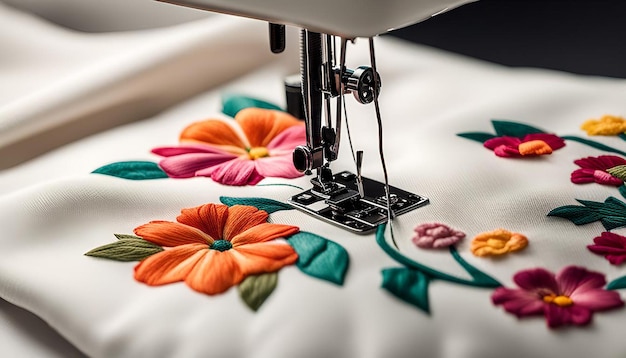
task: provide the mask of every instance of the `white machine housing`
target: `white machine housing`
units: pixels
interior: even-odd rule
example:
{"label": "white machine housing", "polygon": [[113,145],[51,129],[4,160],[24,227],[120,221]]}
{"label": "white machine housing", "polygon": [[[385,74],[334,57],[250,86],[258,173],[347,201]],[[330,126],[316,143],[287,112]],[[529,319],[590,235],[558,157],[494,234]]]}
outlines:
{"label": "white machine housing", "polygon": [[158,0],[164,2],[217,12],[258,19],[280,24],[291,25],[317,32],[346,38],[365,37],[370,37],[422,21],[432,16],[477,0],[312,0],[164,0]]}

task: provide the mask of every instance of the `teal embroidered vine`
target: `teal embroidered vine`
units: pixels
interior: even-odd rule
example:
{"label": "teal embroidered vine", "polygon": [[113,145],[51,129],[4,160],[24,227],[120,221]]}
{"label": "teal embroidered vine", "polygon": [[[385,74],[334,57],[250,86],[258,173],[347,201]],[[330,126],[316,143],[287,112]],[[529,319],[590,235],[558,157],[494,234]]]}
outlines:
{"label": "teal embroidered vine", "polygon": [[471,280],[461,278],[450,275],[421,264],[405,256],[391,247],[387,242],[385,238],[386,225],[381,225],[377,228],[376,235],[376,241],[383,251],[396,261],[406,267],[399,268],[391,268],[383,269],[382,273],[383,277],[382,287],[403,300],[421,309],[427,313],[430,313],[430,307],[428,297],[428,287],[430,282],[435,279],[463,285],[485,288],[492,288],[499,287],[502,285],[495,279],[474,267],[462,258],[454,246],[449,246],[450,253],[454,259],[472,278]]}

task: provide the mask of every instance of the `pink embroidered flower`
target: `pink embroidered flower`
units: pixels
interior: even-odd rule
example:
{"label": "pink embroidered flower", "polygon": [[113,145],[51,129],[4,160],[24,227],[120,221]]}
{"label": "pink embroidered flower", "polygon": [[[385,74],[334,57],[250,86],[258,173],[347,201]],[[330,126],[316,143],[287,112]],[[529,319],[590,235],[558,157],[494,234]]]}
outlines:
{"label": "pink embroidered flower", "polygon": [[416,234],[414,236],[412,240],[415,245],[422,248],[442,248],[447,247],[456,243],[460,240],[465,237],[465,233],[453,229],[441,223],[427,223],[416,226],[414,230]]}
{"label": "pink embroidered flower", "polygon": [[576,184],[591,183],[596,183],[605,185],[620,186],[625,182],[623,180],[612,175],[606,170],[619,166],[626,165],[626,160],[620,157],[609,155],[604,155],[597,157],[589,157],[579,159],[573,162],[582,168],[578,169],[571,173],[571,181]]}
{"label": "pink embroidered flower", "polygon": [[525,157],[551,154],[555,150],[559,149],[565,146],[565,141],[556,135],[544,133],[533,133],[527,135],[522,138],[507,136],[498,137],[490,139],[484,142],[484,146],[489,149],[493,150],[496,155],[500,157]]}
{"label": "pink embroidered flower", "polygon": [[610,232],[604,232],[598,237],[594,238],[594,245],[588,245],[587,248],[592,252],[599,255],[603,255],[612,265],[619,265],[626,261],[626,237]]}
{"label": "pink embroidered flower", "polygon": [[218,119],[212,119],[191,124],[180,135],[180,145],[175,147],[161,147],[153,149],[153,153],[165,157],[158,165],[172,178],[187,178],[197,176],[210,177],[217,182],[229,185],[254,185],[266,177],[294,178],[303,175],[295,169],[292,160],[292,152],[295,147],[305,143],[305,127],[303,123],[285,112],[256,108],[248,108],[238,112],[232,124]]}
{"label": "pink embroidered flower", "polygon": [[513,281],[521,288],[517,289],[511,289],[503,287],[497,288],[492,295],[492,302],[496,305],[502,305],[506,311],[515,315],[519,318],[538,315],[544,315],[550,329],[565,325],[585,325],[591,322],[592,314],[597,311],[604,311],[624,306],[624,303],[617,292],[603,289],[606,283],[604,276],[600,273],[589,271],[583,267],[568,266],[555,275],[547,270],[540,268],[521,271],[514,275]]}

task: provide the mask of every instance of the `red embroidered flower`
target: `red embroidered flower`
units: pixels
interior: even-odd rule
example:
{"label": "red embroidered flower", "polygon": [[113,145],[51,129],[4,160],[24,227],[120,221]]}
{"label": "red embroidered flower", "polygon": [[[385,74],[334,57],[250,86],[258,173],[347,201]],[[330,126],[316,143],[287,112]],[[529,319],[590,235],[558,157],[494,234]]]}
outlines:
{"label": "red embroidered flower", "polygon": [[620,186],[625,182],[622,179],[618,178],[607,172],[607,170],[618,166],[626,165],[626,160],[620,157],[609,155],[604,155],[597,157],[589,157],[579,159],[573,162],[582,168],[578,169],[571,173],[571,181],[576,184],[591,183],[596,183],[605,185]]}
{"label": "red embroidered flower", "polygon": [[414,227],[415,234],[412,240],[415,245],[422,248],[444,248],[454,244],[465,237],[465,233],[453,229],[441,223],[426,223]]}
{"label": "red embroidered flower", "polygon": [[172,178],[187,178],[197,176],[210,177],[217,182],[229,185],[254,185],[266,177],[296,178],[303,175],[295,169],[292,160],[292,154],[295,147],[305,143],[305,127],[303,122],[284,112],[257,108],[248,108],[238,112],[234,121],[227,122],[217,119],[212,119],[191,124],[180,135],[181,146],[155,148],[152,152],[165,158],[158,165]]}
{"label": "red embroidered flower", "polygon": [[555,150],[559,149],[565,146],[565,141],[556,135],[544,133],[533,133],[526,135],[522,138],[507,136],[503,136],[490,139],[484,142],[484,146],[489,149],[493,150],[496,155],[500,157],[525,157],[551,154]]}
{"label": "red embroidered flower", "polygon": [[183,281],[194,290],[208,294],[221,293],[242,282],[247,276],[275,272],[285,266],[296,262],[298,255],[290,245],[274,239],[291,236],[299,231],[297,227],[286,225],[267,223],[268,213],[251,206],[237,205],[230,207],[224,205],[206,204],[195,208],[183,209],[176,222],[154,221],[136,228],[133,232],[145,240],[164,247],[164,251],[152,255],[140,262],[135,268],[135,279],[150,285],[160,285]]}
{"label": "red embroidered flower", "polygon": [[588,245],[587,248],[595,254],[602,255],[613,265],[619,265],[626,261],[626,237],[610,232],[604,232],[598,237],[594,238],[594,245]]}
{"label": "red embroidered flower", "polygon": [[511,289],[503,287],[497,288],[492,295],[492,300],[495,305],[502,305],[506,311],[515,315],[519,318],[527,316],[544,315],[549,327],[554,328],[565,325],[585,325],[590,323],[594,312],[607,310],[622,307],[624,303],[617,292],[603,289],[606,283],[604,275],[590,271],[582,267],[568,266],[555,275],[547,270],[540,268],[520,271],[513,278],[519,289]]}

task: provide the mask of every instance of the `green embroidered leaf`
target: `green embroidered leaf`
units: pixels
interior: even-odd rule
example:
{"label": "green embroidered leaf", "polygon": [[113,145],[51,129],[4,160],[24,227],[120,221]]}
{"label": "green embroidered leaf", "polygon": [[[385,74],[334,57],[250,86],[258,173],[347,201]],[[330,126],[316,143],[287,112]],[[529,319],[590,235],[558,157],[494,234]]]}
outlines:
{"label": "green embroidered leaf", "polygon": [[582,225],[597,221],[601,222],[605,229],[609,231],[618,228],[626,226],[626,204],[619,200],[613,197],[608,197],[604,203],[582,200],[577,200],[584,206],[579,206],[571,205],[559,207],[549,212],[547,216],[555,216],[565,218],[577,225]]}
{"label": "green embroidered leaf", "polygon": [[274,104],[258,99],[241,95],[228,94],[223,96],[222,101],[223,107],[222,112],[227,115],[234,118],[239,111],[243,109],[250,108],[260,108],[276,110],[281,110],[283,109]]}
{"label": "green embroidered leaf", "polygon": [[618,135],[618,137],[625,141],[626,141],[626,133],[622,133]]}
{"label": "green embroidered leaf", "polygon": [[488,140],[497,137],[494,135],[489,133],[477,132],[468,132],[464,133],[458,133],[457,136],[468,139],[476,141],[482,143],[486,142]]}
{"label": "green embroidered leaf", "polygon": [[493,126],[498,137],[499,136],[508,136],[521,138],[529,134],[538,133],[546,133],[540,129],[527,125],[519,123],[506,121],[496,120],[492,120]]}
{"label": "green embroidered leaf", "polygon": [[626,226],[626,204],[617,199],[613,197],[610,197],[606,199],[603,207],[601,208],[600,212],[603,217],[601,221],[604,227],[609,231],[618,228]]}
{"label": "green embroidered leaf", "polygon": [[626,287],[626,276],[623,276],[612,281],[607,285],[606,289],[608,290],[625,289]]}
{"label": "green embroidered leaf", "polygon": [[568,205],[566,206],[562,206],[554,209],[549,212],[547,216],[554,216],[564,218],[569,220],[577,225],[583,225],[598,221],[602,219],[601,215],[592,209],[582,206]]}
{"label": "green embroidered leaf", "polygon": [[621,165],[614,167],[607,170],[608,173],[622,180],[622,181],[626,181],[626,165]]}
{"label": "green embroidered leaf", "polygon": [[620,154],[621,155],[626,156],[626,152],[619,150],[603,144],[590,140],[573,136],[561,136],[562,139],[569,140],[581,143],[603,151]]}
{"label": "green embroidered leaf", "polygon": [[291,205],[277,201],[272,199],[262,198],[242,198],[228,197],[222,196],[220,198],[220,202],[228,206],[240,205],[244,205],[253,206],[270,214],[278,211],[285,210],[292,210],[293,208]]}
{"label": "green embroidered leaf", "polygon": [[140,261],[152,255],[163,251],[163,248],[157,245],[140,238],[135,239],[128,237],[124,237],[118,241],[98,247],[84,254],[88,256],[96,257],[126,262],[131,261]]}
{"label": "green embroidered leaf", "polygon": [[349,256],[347,252],[343,247],[336,243],[309,232],[300,232],[288,238],[288,242],[298,254],[299,258],[296,264],[299,269],[309,275],[321,279],[326,280],[339,285],[343,285],[344,280],[349,264]]}
{"label": "green embroidered leaf", "polygon": [[93,171],[92,173],[102,174],[125,179],[136,180],[146,180],[168,178],[167,174],[155,163],[146,161],[126,161],[124,162],[116,162],[101,167]]}
{"label": "green embroidered leaf", "polygon": [[115,237],[119,240],[143,240],[142,238],[134,235],[126,234],[114,234]]}
{"label": "green embroidered leaf", "polygon": [[429,276],[420,271],[407,268],[389,268],[382,270],[383,281],[382,282],[382,287],[390,292],[400,299],[417,307],[427,313],[430,313],[428,290],[428,286],[431,279]]}
{"label": "green embroidered leaf", "polygon": [[249,308],[250,307],[253,311],[257,311],[274,290],[276,288],[278,280],[278,274],[275,272],[259,275],[249,276],[240,283],[238,287],[239,294]]}

